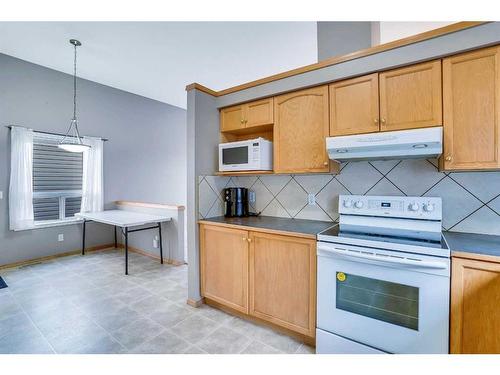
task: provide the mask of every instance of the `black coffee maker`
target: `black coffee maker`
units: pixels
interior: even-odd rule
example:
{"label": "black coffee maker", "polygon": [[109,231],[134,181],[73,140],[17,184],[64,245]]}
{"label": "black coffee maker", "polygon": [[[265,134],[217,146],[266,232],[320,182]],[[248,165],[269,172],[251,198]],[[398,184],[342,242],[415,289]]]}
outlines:
{"label": "black coffee maker", "polygon": [[243,217],[250,216],[249,210],[248,189],[246,188],[236,187],[234,188],[228,188],[224,189],[224,202],[225,206],[224,211],[224,217]]}

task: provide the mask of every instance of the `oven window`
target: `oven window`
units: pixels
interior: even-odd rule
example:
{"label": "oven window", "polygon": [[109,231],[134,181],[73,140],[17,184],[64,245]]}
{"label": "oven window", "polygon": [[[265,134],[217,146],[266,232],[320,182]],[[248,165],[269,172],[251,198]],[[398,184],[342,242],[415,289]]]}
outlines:
{"label": "oven window", "polygon": [[336,308],[404,327],[418,331],[418,319],[419,289],[416,287],[345,273],[337,272],[336,276]]}
{"label": "oven window", "polygon": [[242,146],[240,147],[228,148],[222,150],[223,162],[224,165],[239,164],[248,164],[248,146]]}

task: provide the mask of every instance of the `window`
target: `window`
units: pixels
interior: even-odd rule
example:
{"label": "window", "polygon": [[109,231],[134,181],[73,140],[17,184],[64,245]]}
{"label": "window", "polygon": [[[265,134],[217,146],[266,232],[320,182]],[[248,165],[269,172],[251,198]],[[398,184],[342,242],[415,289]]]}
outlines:
{"label": "window", "polygon": [[83,153],[74,153],[63,150],[56,146],[62,137],[56,136],[51,136],[35,132],[33,140],[33,211],[35,224],[47,223],[50,221],[66,221],[73,220],[75,213],[80,212],[80,208],[82,192]]}

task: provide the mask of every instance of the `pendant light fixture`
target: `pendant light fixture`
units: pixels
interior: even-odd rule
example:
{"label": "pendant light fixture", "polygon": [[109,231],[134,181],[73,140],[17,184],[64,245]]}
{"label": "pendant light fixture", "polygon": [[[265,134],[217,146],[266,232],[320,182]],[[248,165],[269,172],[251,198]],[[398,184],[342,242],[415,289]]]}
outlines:
{"label": "pendant light fixture", "polygon": [[75,39],[70,39],[70,44],[74,45],[74,64],[73,87],[73,117],[71,120],[69,128],[64,137],[58,145],[58,147],[67,151],[72,152],[82,152],[90,148],[90,146],[84,144],[82,138],[79,133],[78,128],[78,123],[76,114],[77,102],[77,79],[76,75],[77,59],[77,47],[82,46],[81,42]]}

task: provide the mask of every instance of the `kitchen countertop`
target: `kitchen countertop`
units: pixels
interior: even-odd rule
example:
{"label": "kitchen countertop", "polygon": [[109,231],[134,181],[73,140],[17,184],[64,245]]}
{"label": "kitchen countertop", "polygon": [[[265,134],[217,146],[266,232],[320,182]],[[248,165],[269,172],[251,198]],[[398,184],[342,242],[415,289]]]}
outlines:
{"label": "kitchen countertop", "polygon": [[442,232],[448,244],[453,256],[464,257],[468,257],[476,259],[493,260],[500,261],[500,236],[453,232]]}
{"label": "kitchen countertop", "polygon": [[281,232],[297,233],[315,239],[317,234],[330,227],[337,224],[332,222],[298,219],[284,218],[265,216],[259,216],[228,218],[222,216],[209,218],[198,221],[201,223],[207,223],[224,225],[229,226],[239,226],[251,229],[260,229]]}

